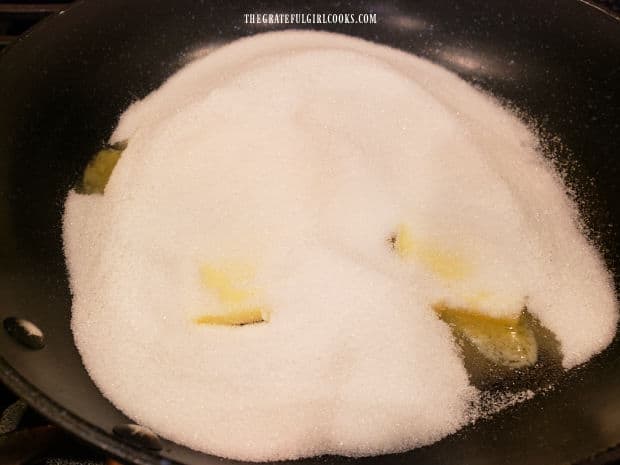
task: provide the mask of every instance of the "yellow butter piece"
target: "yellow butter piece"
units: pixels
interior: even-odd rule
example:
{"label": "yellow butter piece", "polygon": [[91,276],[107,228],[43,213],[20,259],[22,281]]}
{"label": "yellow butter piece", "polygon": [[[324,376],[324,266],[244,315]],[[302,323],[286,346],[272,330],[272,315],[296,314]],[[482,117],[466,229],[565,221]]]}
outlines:
{"label": "yellow butter piece", "polygon": [[248,288],[249,282],[253,279],[255,271],[252,267],[237,264],[237,265],[229,264],[217,267],[206,265],[202,266],[200,270],[202,282],[210,291],[214,292],[219,300],[225,304],[238,304],[243,302],[253,296],[253,290]]}
{"label": "yellow butter piece", "polygon": [[498,365],[513,368],[521,368],[535,364],[538,357],[538,345],[533,330],[528,324],[522,313],[516,318],[503,317],[499,318],[489,316],[478,311],[469,309],[451,308],[440,303],[433,305],[433,309],[443,321],[450,325],[454,332],[469,340],[484,357]]}
{"label": "yellow butter piece", "polygon": [[81,188],[81,192],[85,194],[103,194],[104,191],[110,177],[120,157],[125,145],[117,145],[119,146],[110,147],[100,150],[89,163],[86,168],[83,175]]}
{"label": "yellow butter piece", "polygon": [[207,315],[203,315],[193,320],[196,324],[237,326],[258,323],[268,321],[269,312],[261,308],[250,308],[242,310],[234,311],[223,314]]}
{"label": "yellow butter piece", "polygon": [[238,326],[268,321],[270,311],[262,305],[256,305],[258,291],[251,285],[255,275],[255,267],[246,264],[236,263],[228,263],[217,266],[206,264],[200,268],[200,275],[203,285],[214,294],[225,311],[221,313],[205,314],[193,320],[197,324]]}
{"label": "yellow butter piece", "polygon": [[465,261],[461,255],[453,251],[443,249],[430,241],[426,241],[414,238],[408,226],[401,224],[398,227],[393,240],[393,247],[399,256],[406,259],[411,258],[420,262],[428,269],[442,279],[451,280],[457,280],[465,278],[470,272],[470,265]]}

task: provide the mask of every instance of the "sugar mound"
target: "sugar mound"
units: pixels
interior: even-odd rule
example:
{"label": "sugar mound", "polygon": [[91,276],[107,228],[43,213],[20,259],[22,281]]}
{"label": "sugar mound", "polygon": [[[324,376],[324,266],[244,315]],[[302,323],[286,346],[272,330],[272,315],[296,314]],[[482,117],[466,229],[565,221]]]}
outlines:
{"label": "sugar mound", "polygon": [[[480,393],[471,385],[449,328],[431,310],[432,303],[471,308],[496,316],[517,315],[524,306],[558,337],[566,369],[582,363],[607,346],[614,336],[618,315],[616,298],[601,258],[580,232],[574,209],[559,178],[537,152],[537,139],[518,118],[447,70],[412,55],[361,40],[328,33],[291,31],[263,34],[234,42],[194,61],[122,115],[110,142],[129,141],[102,196],[70,192],[65,205],[64,241],[73,299],[72,330],[87,371],[106,397],[135,421],[180,444],[221,456],[254,461],[294,458],[321,454],[368,455],[407,450],[436,441],[467,424]],[[204,313],[221,315],[242,301],[269,313],[269,322],[238,327],[195,324]],[[408,246],[399,257],[388,242],[397,231],[406,231]],[[242,276],[244,289],[234,287],[235,276]],[[207,265],[208,284],[200,277]]]}

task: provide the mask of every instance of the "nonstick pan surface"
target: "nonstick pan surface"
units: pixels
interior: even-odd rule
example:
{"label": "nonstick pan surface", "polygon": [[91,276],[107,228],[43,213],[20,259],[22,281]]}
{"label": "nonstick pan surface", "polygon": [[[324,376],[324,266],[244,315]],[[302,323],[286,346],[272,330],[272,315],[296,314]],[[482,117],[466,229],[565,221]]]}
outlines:
{"label": "nonstick pan surface", "polygon": [[[425,1],[316,2],[302,6],[292,1],[257,2],[250,6],[233,1],[201,1],[110,0],[78,3],[61,15],[45,21],[0,55],[0,318],[17,317],[33,320],[45,333],[46,347],[35,351],[19,345],[5,332],[0,333],[0,376],[4,382],[54,422],[116,456],[137,463],[165,465],[171,461],[195,465],[221,461],[165,441],[163,451],[155,452],[123,442],[112,433],[114,426],[130,421],[101,396],[85,372],[70,333],[70,298],[61,242],[61,219],[64,196],[77,181],[88,160],[107,140],[120,113],[133,101],[155,89],[201,47],[221,45],[236,38],[282,27],[244,24],[244,13],[317,12],[377,13],[377,25],[316,25],[312,27],[350,34],[416,53],[448,67],[536,122],[544,140],[555,150],[570,186],[580,193],[580,206],[594,239],[601,246],[618,288],[620,208],[620,22],[581,2],[508,0],[443,2]],[[620,457],[620,450],[612,448],[620,442],[620,346],[617,339],[610,348],[583,367],[569,372],[555,388],[487,420],[482,420],[433,445],[402,454],[354,460],[334,457],[310,459],[305,463],[417,464],[517,464],[604,463]]]}

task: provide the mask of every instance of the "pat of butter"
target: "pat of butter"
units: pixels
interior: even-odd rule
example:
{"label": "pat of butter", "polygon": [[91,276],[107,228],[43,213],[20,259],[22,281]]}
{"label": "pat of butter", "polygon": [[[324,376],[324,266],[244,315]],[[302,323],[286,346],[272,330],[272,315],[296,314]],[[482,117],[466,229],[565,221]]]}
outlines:
{"label": "pat of butter", "polygon": [[240,264],[229,264],[216,267],[215,266],[205,265],[201,267],[200,271],[202,283],[217,296],[220,301],[225,304],[237,304],[245,302],[254,295],[254,290],[248,287],[255,274],[254,267]]}
{"label": "pat of butter", "polygon": [[393,246],[399,256],[406,259],[410,258],[419,262],[436,275],[441,278],[447,280],[458,280],[466,278],[471,273],[471,265],[459,254],[453,251],[443,249],[432,242],[414,238],[408,226],[402,224],[398,226],[394,239]]}
{"label": "pat of butter", "polygon": [[103,194],[109,179],[122,153],[123,148],[117,148],[109,147],[99,151],[89,163],[84,171],[81,188],[81,192],[85,194]]}
{"label": "pat of butter", "polygon": [[249,308],[242,310],[229,312],[224,314],[204,315],[194,319],[195,324],[238,326],[269,321],[269,312],[261,308]]}
{"label": "pat of butter", "polygon": [[251,285],[255,275],[255,268],[245,264],[228,264],[214,266],[206,264],[200,268],[200,275],[203,285],[214,294],[225,311],[221,313],[208,314],[202,315],[193,320],[197,324],[238,326],[269,321],[270,310],[261,305],[256,305],[258,290]]}
{"label": "pat of butter", "polygon": [[521,314],[515,318],[506,317],[500,318],[491,317],[473,309],[450,308],[439,302],[432,307],[440,318],[452,328],[456,333],[469,340],[483,356],[496,364],[514,369],[533,365],[538,360],[538,345],[534,333]]}

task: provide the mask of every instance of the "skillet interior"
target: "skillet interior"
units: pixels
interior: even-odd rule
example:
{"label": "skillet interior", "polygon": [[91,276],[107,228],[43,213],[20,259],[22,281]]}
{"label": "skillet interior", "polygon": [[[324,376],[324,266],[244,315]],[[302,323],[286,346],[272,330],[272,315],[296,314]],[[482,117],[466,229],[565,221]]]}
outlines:
{"label": "skillet interior", "polygon": [[[108,137],[120,112],[132,101],[147,94],[184,63],[196,48],[279,27],[243,24],[243,12],[377,12],[378,25],[346,25],[313,27],[346,33],[405,49],[439,62],[511,104],[538,122],[550,142],[557,136],[563,144],[555,144],[571,185],[583,195],[583,212],[612,269],[618,286],[620,208],[618,202],[620,166],[617,156],[620,123],[620,23],[579,2],[467,1],[365,2],[361,4],[314,2],[311,8],[296,6],[294,1],[260,1],[251,9],[233,1],[197,2],[193,1],[109,0],[105,2],[80,2],[62,15],[44,22],[0,56],[0,244],[0,317],[17,316],[34,320],[45,332],[47,347],[34,353],[17,345],[4,333],[0,334],[0,378],[52,420],[119,457],[141,463],[162,463],[159,455],[120,442],[110,433],[114,425],[128,421],[99,394],[82,367],[69,330],[70,300],[62,250],[60,223],[63,199],[90,157]],[[571,372],[554,390],[429,446],[408,453],[358,460],[366,464],[439,464],[463,462],[474,464],[546,464],[579,462],[620,442],[620,345],[616,340],[610,349],[583,368]],[[188,464],[211,463],[217,460],[167,442],[160,456]],[[620,455],[616,449],[596,460]],[[329,458],[329,462],[349,462],[353,459]],[[306,460],[317,464],[327,459]]]}

